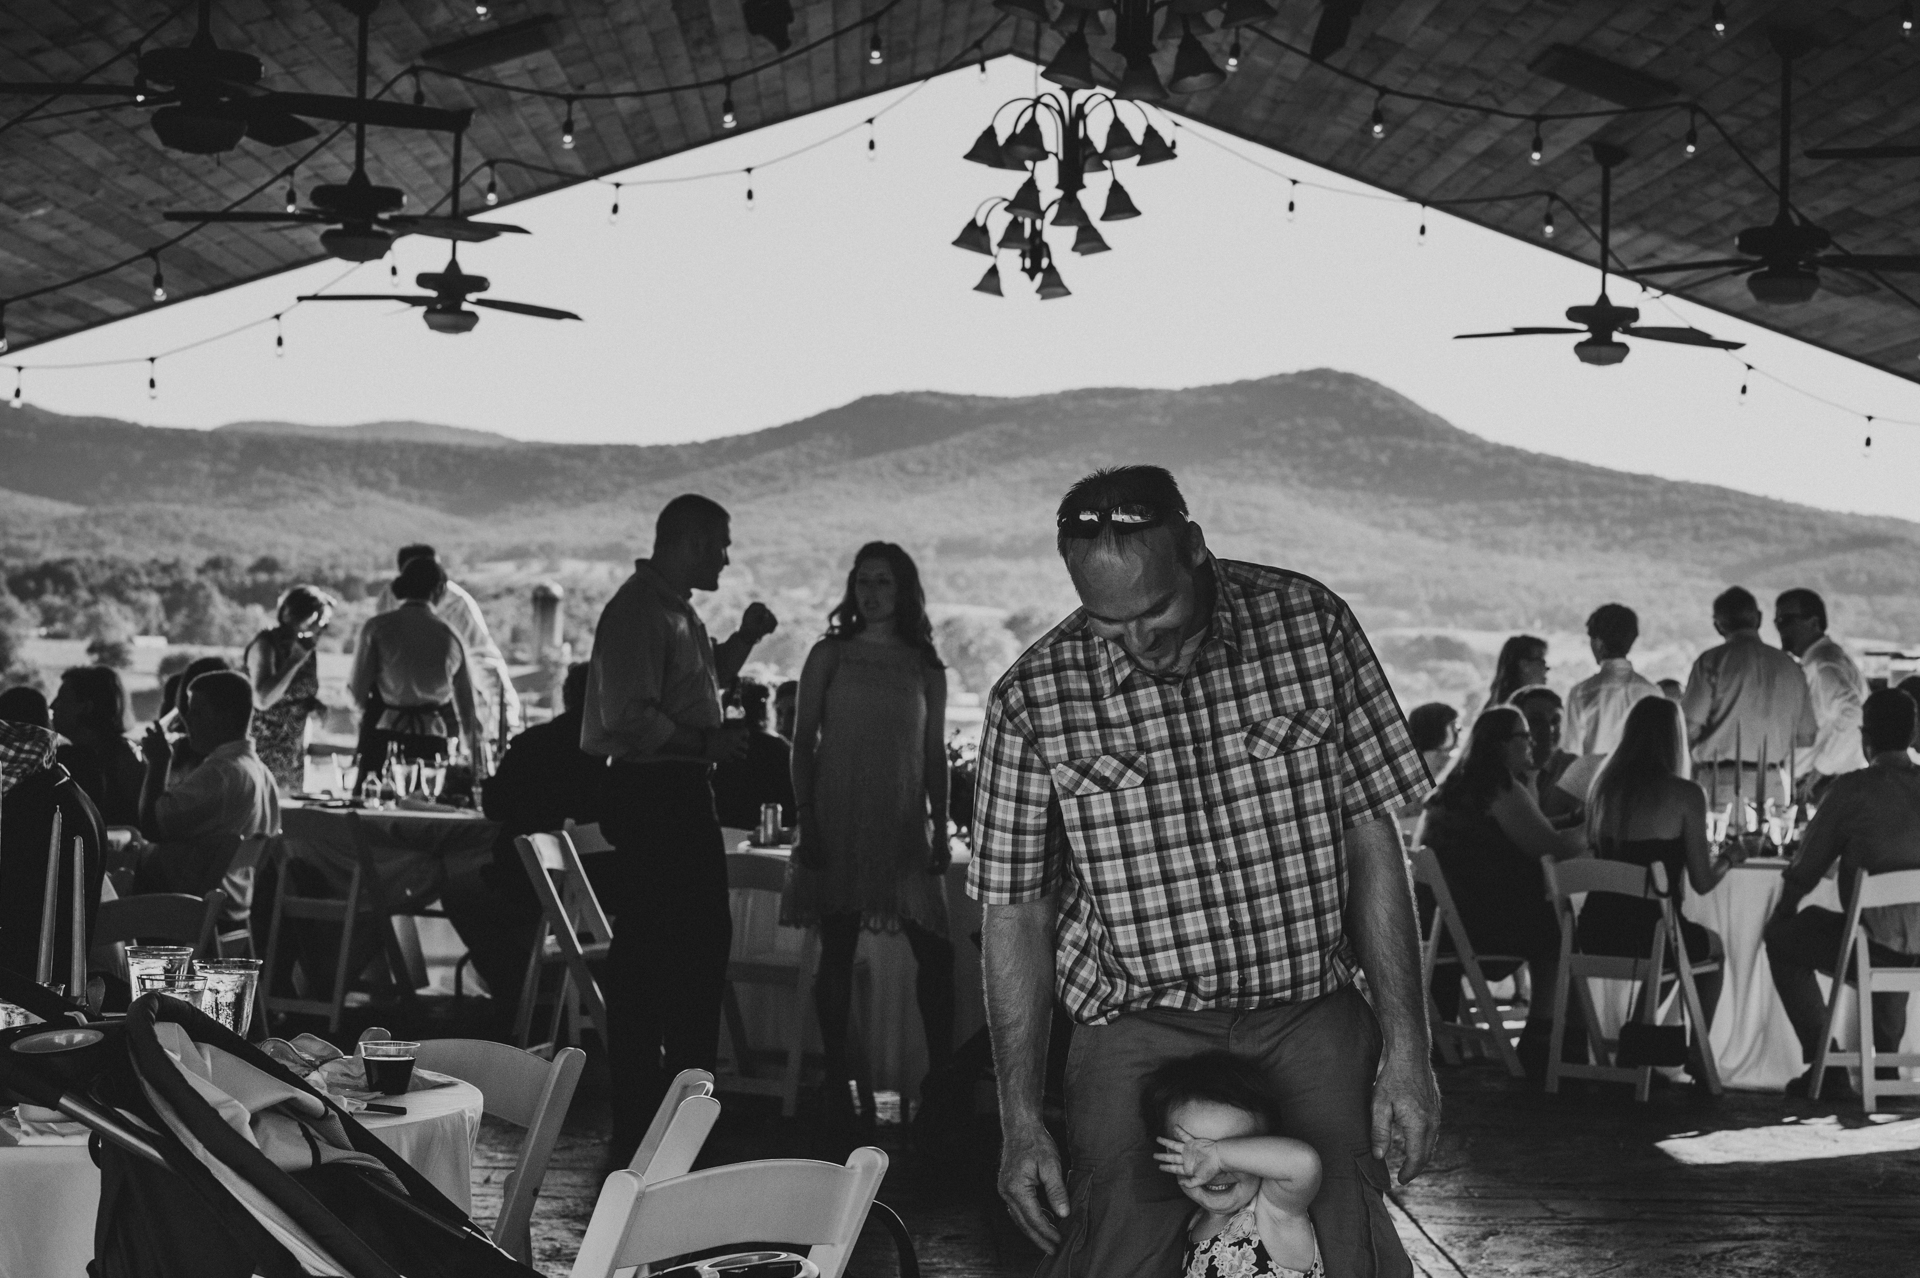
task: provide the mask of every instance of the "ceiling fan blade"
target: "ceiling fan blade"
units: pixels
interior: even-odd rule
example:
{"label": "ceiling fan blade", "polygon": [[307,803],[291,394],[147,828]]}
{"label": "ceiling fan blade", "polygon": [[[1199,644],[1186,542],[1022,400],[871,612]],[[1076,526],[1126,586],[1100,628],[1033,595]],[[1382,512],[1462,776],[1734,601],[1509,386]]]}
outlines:
{"label": "ceiling fan blade", "polygon": [[485,242],[502,233],[530,234],[525,228],[514,225],[488,222],[479,222],[461,218],[421,215],[402,215],[384,218],[384,224],[397,232],[417,234],[463,242]]}
{"label": "ceiling fan blade", "polygon": [[285,224],[290,225],[324,223],[334,220],[324,215],[304,212],[287,213],[232,211],[170,211],[162,215],[164,220],[172,222],[201,223]]}
{"label": "ceiling fan blade", "polygon": [[317,137],[320,131],[292,114],[262,106],[256,106],[249,102],[246,111],[247,125],[246,136],[266,146],[288,146]]}
{"label": "ceiling fan blade", "polygon": [[1869,160],[1920,158],[1920,144],[1897,145],[1890,144],[1875,146],[1817,148],[1806,151],[1805,155],[1810,159]]}
{"label": "ceiling fan blade", "polygon": [[1683,263],[1661,264],[1639,267],[1627,268],[1623,273],[1632,278],[1643,275],[1666,274],[1706,270],[1753,269],[1764,265],[1759,260],[1746,258],[1726,258]]}
{"label": "ceiling fan blade", "polygon": [[1920,255],[1905,254],[1885,255],[1861,254],[1834,254],[1821,256],[1813,259],[1817,266],[1852,270],[1897,273],[1907,273],[1920,272]]}
{"label": "ceiling fan blade", "polygon": [[1754,267],[1752,263],[1743,262],[1741,266],[1734,269],[1715,273],[1702,278],[1666,286],[1656,286],[1669,293],[1681,293],[1703,287],[1737,275],[1745,274]]}
{"label": "ceiling fan blade", "polygon": [[471,110],[451,110],[380,100],[321,94],[272,92],[249,100],[270,109],[303,117],[370,126],[450,132],[460,132],[471,121]]}
{"label": "ceiling fan blade", "polygon": [[82,83],[0,81],[0,94],[9,95],[54,96],[115,96],[131,98],[139,96],[140,91],[132,86]]}
{"label": "ceiling fan blade", "polygon": [[1703,331],[1689,327],[1663,326],[1634,326],[1618,330],[1623,334],[1631,337],[1680,344],[1728,350],[1741,349],[1744,343],[1718,339]]}
{"label": "ceiling fan blade", "polygon": [[1344,47],[1350,36],[1353,23],[1360,11],[1364,0],[1324,0],[1321,19],[1316,27],[1309,49],[1309,55],[1313,60],[1323,62]]}
{"label": "ceiling fan blade", "polygon": [[580,316],[571,312],[528,304],[477,297],[467,299],[469,305],[485,307],[540,318],[581,320]]}
{"label": "ceiling fan blade", "polygon": [[434,295],[360,294],[321,294],[319,295],[301,295],[295,300],[303,302],[348,301],[379,301],[417,306],[426,306],[438,300]]}
{"label": "ceiling fan blade", "polygon": [[1586,329],[1566,327],[1520,327],[1502,331],[1461,334],[1455,336],[1454,340],[1477,338],[1493,338],[1526,335],[1564,335],[1585,333]]}

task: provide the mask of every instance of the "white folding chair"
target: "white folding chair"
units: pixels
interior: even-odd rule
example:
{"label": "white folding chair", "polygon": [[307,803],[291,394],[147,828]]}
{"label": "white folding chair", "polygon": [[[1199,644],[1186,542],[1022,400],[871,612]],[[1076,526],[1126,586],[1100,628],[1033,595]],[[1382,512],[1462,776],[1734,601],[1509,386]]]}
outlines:
{"label": "white folding chair", "polygon": [[[1497,1055],[1512,1077],[1525,1076],[1503,1017],[1509,1006],[1495,999],[1481,965],[1483,960],[1521,965],[1525,961],[1517,956],[1477,955],[1457,911],[1441,865],[1432,848],[1414,847],[1410,857],[1414,881],[1429,888],[1436,908],[1422,943],[1422,987],[1427,993],[1428,1013],[1434,1042],[1449,1064],[1456,1063],[1460,1045]],[[1468,982],[1472,996],[1463,999],[1460,1021],[1443,1021],[1431,994],[1436,969],[1458,969]]]}
{"label": "white folding chair", "polygon": [[571,818],[566,818],[563,824],[563,832],[569,836],[579,854],[583,856],[613,851],[613,845],[604,837],[599,823],[578,824]]}
{"label": "white folding chair", "polygon": [[570,1006],[575,1011],[569,1037],[578,1039],[578,1004],[583,1001],[604,1045],[610,1042],[609,1020],[604,997],[588,962],[604,960],[612,938],[612,927],[595,894],[570,835],[564,831],[517,837],[515,843],[543,911],[521,989],[514,1041],[527,1048],[542,972],[560,964],[566,969],[555,1002],[547,1041],[558,1046],[561,1016]]}
{"label": "white folding chair", "polygon": [[776,1243],[805,1248],[823,1278],[841,1278],[888,1165],[887,1154],[872,1146],[855,1149],[844,1166],[808,1160],[766,1160],[718,1167],[648,1185],[632,1170],[614,1172],[604,1184],[572,1270],[572,1278],[611,1278],[619,1270],[649,1265],[667,1258],[736,1243]]}
{"label": "white folding chair", "polygon": [[524,1264],[531,1264],[530,1219],[585,1061],[584,1053],[571,1047],[559,1050],[550,1062],[516,1047],[490,1041],[466,1039],[442,1039],[421,1041],[416,1058],[419,1066],[471,1082],[483,1095],[485,1112],[525,1128],[517,1163],[503,1182],[501,1207],[491,1235],[495,1244]]}
{"label": "white folding chair", "polygon": [[[1920,967],[1874,967],[1868,935],[1861,921],[1865,909],[1920,904],[1920,869],[1872,874],[1856,874],[1834,967],[1834,977],[1808,1095],[1817,1100],[1827,1066],[1851,1066],[1860,1070],[1860,1093],[1865,1111],[1873,1111],[1881,1095],[1920,1095],[1920,1079],[1878,1080],[1877,1067],[1920,1066],[1920,1053],[1878,1053],[1872,1031],[1872,997],[1876,992],[1909,995],[1920,988]],[[1852,948],[1857,988],[1858,1051],[1841,1051],[1831,1048],[1838,1012],[1846,984],[1848,949]]]}
{"label": "white folding chair", "polygon": [[[1660,994],[1667,981],[1677,979],[1684,1025],[1689,1025],[1703,1062],[1709,1092],[1718,1096],[1722,1089],[1694,979],[1695,975],[1720,969],[1720,958],[1688,961],[1663,865],[1643,866],[1593,857],[1563,861],[1541,858],[1547,896],[1556,911],[1561,933],[1560,961],[1554,996],[1554,1018],[1546,1077],[1546,1092],[1557,1094],[1561,1077],[1633,1083],[1637,1101],[1647,1101],[1654,1067],[1618,1064],[1619,1038],[1603,1036],[1588,979],[1624,980],[1637,986],[1632,1020],[1649,1026],[1660,1024]],[[1601,891],[1656,902],[1661,911],[1645,958],[1587,954],[1574,948],[1577,919],[1574,896]],[[1564,1063],[1561,1058],[1570,1000],[1576,997],[1587,1029],[1592,1063]]]}
{"label": "white folding chair", "polygon": [[[677,1075],[659,1106],[629,1165],[629,1169],[640,1173],[647,1182],[683,1174],[690,1169],[720,1109],[716,1100],[712,1107],[694,1107],[681,1114],[682,1104],[690,1100],[713,1097],[713,1074],[703,1069],[685,1069]],[[666,1148],[671,1140],[673,1150]],[[692,1149],[685,1148],[691,1140]]]}

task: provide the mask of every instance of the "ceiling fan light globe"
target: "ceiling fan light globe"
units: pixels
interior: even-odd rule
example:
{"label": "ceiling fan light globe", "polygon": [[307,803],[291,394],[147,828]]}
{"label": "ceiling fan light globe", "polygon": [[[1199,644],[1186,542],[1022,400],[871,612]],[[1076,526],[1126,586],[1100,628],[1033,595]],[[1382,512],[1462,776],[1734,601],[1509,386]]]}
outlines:
{"label": "ceiling fan light globe", "polygon": [[462,308],[442,309],[433,307],[426,310],[423,317],[430,330],[446,335],[458,335],[471,331],[479,321],[479,316],[476,312]]}
{"label": "ceiling fan light globe", "polygon": [[370,262],[380,260],[391,250],[393,236],[376,228],[362,226],[332,228],[322,233],[320,240],[322,249],[329,255],[344,261],[357,262]]}
{"label": "ceiling fan light globe", "polygon": [[1770,267],[1749,274],[1746,278],[1748,290],[1755,300],[1766,305],[1792,305],[1810,301],[1820,289],[1820,279],[1816,271],[1792,267]]}
{"label": "ceiling fan light globe", "polygon": [[1593,337],[1576,343],[1574,350],[1580,361],[1589,365],[1606,366],[1619,364],[1627,358],[1630,350],[1626,344],[1615,340]]}
{"label": "ceiling fan light globe", "polygon": [[192,154],[211,155],[224,153],[238,146],[246,131],[246,119],[239,116],[230,117],[181,105],[173,105],[156,109],[151,120],[154,131],[162,144],[169,149]]}

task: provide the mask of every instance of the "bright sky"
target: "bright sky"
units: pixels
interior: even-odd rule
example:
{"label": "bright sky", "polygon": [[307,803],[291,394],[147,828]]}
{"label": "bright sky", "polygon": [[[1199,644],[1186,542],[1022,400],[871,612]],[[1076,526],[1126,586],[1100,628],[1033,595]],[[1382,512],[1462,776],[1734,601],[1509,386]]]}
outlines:
{"label": "bright sky", "polygon": [[[1102,385],[1185,387],[1329,365],[1378,379],[1471,432],[1506,443],[1619,468],[1711,482],[1832,508],[1920,517],[1920,428],[1882,423],[1867,454],[1861,413],[1920,421],[1920,387],[1684,303],[1660,304],[1618,285],[1613,300],[1642,307],[1647,324],[1688,322],[1750,345],[1739,355],[1758,369],[1855,410],[1837,412],[1756,373],[1741,407],[1742,362],[1716,352],[1640,342],[1620,367],[1592,369],[1575,361],[1570,336],[1453,343],[1454,333],[1561,322],[1565,307],[1594,300],[1597,272],[1433,212],[1421,247],[1416,206],[1300,188],[1296,219],[1286,219],[1287,183],[1219,146],[1304,180],[1366,190],[1307,165],[1191,126],[1179,132],[1179,161],[1122,175],[1145,217],[1101,228],[1115,251],[1083,260],[1055,245],[1072,298],[1041,303],[1005,257],[1006,299],[971,292],[987,260],[949,246],[979,200],[1012,193],[1018,179],[959,159],[997,105],[1034,87],[1031,64],[1007,59],[929,84],[878,121],[872,161],[865,128],[754,175],[751,214],[739,170],[856,125],[908,89],[754,132],[623,175],[638,182],[723,170],[719,179],[625,189],[618,224],[609,224],[610,188],[590,184],[491,214],[534,231],[465,250],[461,264],[493,279],[493,296],[577,310],[584,325],[485,312],[477,331],[454,339],[426,331],[417,312],[375,303],[301,306],[285,319],[286,356],[274,359],[271,325],[160,362],[158,399],[146,398],[146,366],[36,373],[34,366],[150,355],[269,315],[348,269],[331,261],[25,352],[27,399],[54,410],[200,428],[244,418],[340,423],[385,419],[433,420],[544,441],[672,442],[779,425],[869,394],[920,389],[1007,396]],[[402,284],[445,263],[444,243],[414,236],[396,249]],[[386,265],[362,266],[339,291],[385,291]],[[1540,175],[1516,156],[1514,187],[1537,185]],[[1098,211],[1106,178],[1094,177],[1088,205]]]}

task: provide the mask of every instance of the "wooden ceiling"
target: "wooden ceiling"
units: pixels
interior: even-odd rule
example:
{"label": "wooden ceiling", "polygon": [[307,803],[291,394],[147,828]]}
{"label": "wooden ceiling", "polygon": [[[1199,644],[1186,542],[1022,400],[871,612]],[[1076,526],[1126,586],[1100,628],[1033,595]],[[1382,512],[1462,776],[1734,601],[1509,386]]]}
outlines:
{"label": "wooden ceiling", "polygon": [[[1730,4],[1725,38],[1707,30],[1708,2],[1671,0],[1362,0],[1348,42],[1322,66],[1249,34],[1239,72],[1218,88],[1169,103],[1180,114],[1410,198],[1436,203],[1550,189],[1597,221],[1599,180],[1584,143],[1603,138],[1632,153],[1615,177],[1615,251],[1630,264],[1729,255],[1737,230],[1771,220],[1777,163],[1778,69],[1766,32],[1782,23],[1813,31],[1822,46],[1796,62],[1794,204],[1853,253],[1920,249],[1914,218],[1920,161],[1811,161],[1808,146],[1920,141],[1920,38],[1901,39],[1898,4],[1885,0]],[[475,70],[486,79],[561,92],[650,90],[731,76],[742,129],[761,127],[1002,53],[1035,56],[1035,26],[974,0],[793,0],[792,46],[824,41],[772,67],[775,47],[746,31],[741,0],[494,0],[490,19],[477,18],[472,0],[384,0],[373,14],[369,82],[405,102],[425,51],[541,16],[553,17],[551,47]],[[217,160],[163,150],[139,107],[75,111],[85,103],[0,97],[0,297],[14,350],[152,308],[149,253],[183,230],[160,219],[169,208],[280,208],[287,166],[315,144],[270,149],[250,141]],[[426,75],[428,103],[476,110],[467,159],[518,160],[568,176],[500,167],[501,205],[698,146],[722,136],[718,87],[576,105],[576,148],[558,146],[565,104]],[[193,32],[193,5],[179,0],[10,0],[0,8],[0,80],[129,82],[128,47],[175,12],[147,46],[184,45]],[[1920,380],[1920,310],[1920,278],[1827,274],[1818,297],[1796,306],[1760,306],[1736,278],[1688,292],[1698,301],[1914,380]],[[266,88],[352,93],[354,17],[338,0],[214,0],[215,39],[263,59]],[[161,252],[170,304],[317,259],[316,232],[209,225]],[[1663,80],[1726,127],[1731,143],[1702,117],[1698,154],[1684,156],[1685,108],[1546,123],[1544,163],[1528,164],[1533,115],[1608,109],[1614,104],[1528,69],[1552,45],[1565,45]],[[445,195],[451,160],[448,136],[373,130],[370,175],[411,192],[416,209]],[[1452,206],[1450,212],[1590,262],[1595,246],[1567,216],[1550,244],[1540,234],[1543,199]],[[1313,0],[1274,0],[1280,14],[1262,26],[1281,41],[1306,48],[1323,16]],[[352,160],[349,131],[300,164],[299,186],[344,180]],[[1519,120],[1388,94],[1386,137],[1370,136],[1376,93],[1368,84],[1519,113]],[[887,58],[871,66],[865,20],[876,16]],[[1045,31],[1036,52],[1049,59],[1062,37]],[[1206,37],[1221,58],[1227,36]]]}

